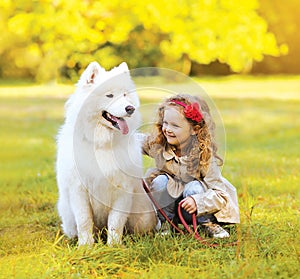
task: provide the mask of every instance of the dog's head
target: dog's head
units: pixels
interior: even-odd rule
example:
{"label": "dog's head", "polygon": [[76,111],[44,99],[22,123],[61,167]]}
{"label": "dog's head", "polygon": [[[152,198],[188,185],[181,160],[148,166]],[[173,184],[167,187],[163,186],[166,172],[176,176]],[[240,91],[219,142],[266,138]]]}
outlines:
{"label": "dog's head", "polygon": [[92,62],[83,73],[78,83],[78,87],[82,89],[81,91],[89,92],[90,95],[86,101],[90,117],[95,118],[96,116],[98,122],[110,129],[118,131],[125,135],[130,131],[130,124],[136,116],[135,122],[139,125],[139,113],[136,111],[139,106],[139,101],[134,84],[130,76],[129,70],[125,61],[118,66],[109,71],[105,71],[97,62]]}

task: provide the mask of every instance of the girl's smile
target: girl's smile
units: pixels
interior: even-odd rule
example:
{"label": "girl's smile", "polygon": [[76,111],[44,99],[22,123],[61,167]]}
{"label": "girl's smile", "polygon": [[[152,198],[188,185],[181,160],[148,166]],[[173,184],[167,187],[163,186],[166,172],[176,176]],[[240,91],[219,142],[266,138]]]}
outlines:
{"label": "girl's smile", "polygon": [[177,151],[180,151],[187,147],[191,139],[191,135],[194,135],[195,133],[192,126],[178,108],[173,106],[167,106],[164,112],[162,131],[168,143],[176,147]]}

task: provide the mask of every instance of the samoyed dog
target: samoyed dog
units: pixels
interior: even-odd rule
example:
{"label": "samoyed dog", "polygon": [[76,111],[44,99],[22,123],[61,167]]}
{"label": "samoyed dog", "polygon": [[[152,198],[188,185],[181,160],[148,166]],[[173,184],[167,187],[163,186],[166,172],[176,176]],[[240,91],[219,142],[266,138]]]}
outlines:
{"label": "samoyed dog", "polygon": [[65,107],[66,111],[65,122],[61,128],[57,137],[57,157],[56,168],[59,193],[58,212],[62,222],[62,229],[69,238],[78,237],[79,245],[94,243],[95,232],[103,231],[104,228],[107,233],[107,244],[111,245],[121,243],[124,231],[131,233],[146,233],[154,229],[157,222],[155,213],[151,202],[143,189],[141,180],[142,174],[142,156],[140,144],[135,132],[140,125],[139,100],[126,63],[124,62],[117,67],[109,71],[105,71],[97,62],[92,62],[83,73],[77,85],[77,90],[67,101]]}

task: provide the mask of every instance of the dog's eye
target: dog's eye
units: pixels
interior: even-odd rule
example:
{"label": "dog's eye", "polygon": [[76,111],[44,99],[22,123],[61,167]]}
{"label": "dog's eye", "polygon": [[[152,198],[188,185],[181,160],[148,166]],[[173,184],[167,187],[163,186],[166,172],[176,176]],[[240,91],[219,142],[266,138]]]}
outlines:
{"label": "dog's eye", "polygon": [[107,95],[106,96],[106,97],[111,98],[115,97],[114,96],[113,94],[109,94]]}

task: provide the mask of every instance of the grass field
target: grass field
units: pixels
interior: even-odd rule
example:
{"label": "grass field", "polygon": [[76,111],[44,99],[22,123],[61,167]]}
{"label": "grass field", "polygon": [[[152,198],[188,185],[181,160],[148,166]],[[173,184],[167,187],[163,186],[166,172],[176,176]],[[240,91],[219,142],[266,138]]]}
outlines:
{"label": "grass field", "polygon": [[[60,224],[56,210],[57,192],[54,169],[55,153],[55,136],[59,127],[63,121],[63,106],[67,96],[72,92],[73,87],[58,85],[39,86],[23,83],[10,85],[5,82],[0,83],[0,272],[0,278],[299,278],[300,244],[299,240],[300,226],[299,212],[300,208],[300,173],[300,77],[286,77],[250,78],[229,77],[229,78],[210,78],[198,80],[211,97],[221,113],[226,130],[227,143],[225,164],[222,174],[235,185],[238,190],[242,224],[238,227],[236,236],[241,243],[236,247],[208,248],[197,242],[190,236],[166,236],[124,237],[124,244],[120,247],[108,247],[100,242],[90,249],[82,247],[78,249],[76,243],[64,237],[59,230]],[[141,98],[142,103],[149,102],[149,98]]]}

